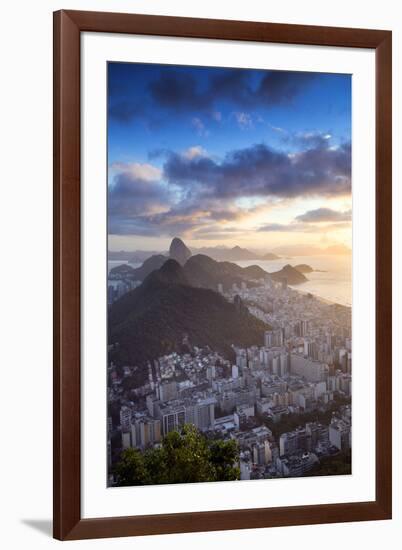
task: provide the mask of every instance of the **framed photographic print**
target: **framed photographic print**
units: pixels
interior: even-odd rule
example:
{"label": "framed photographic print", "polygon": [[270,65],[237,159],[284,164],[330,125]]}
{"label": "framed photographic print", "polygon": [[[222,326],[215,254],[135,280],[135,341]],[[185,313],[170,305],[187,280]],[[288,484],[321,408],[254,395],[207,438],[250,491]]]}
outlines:
{"label": "framed photographic print", "polygon": [[391,516],[391,32],[385,31],[62,10],[54,13],[54,536],[61,540],[385,519]]}

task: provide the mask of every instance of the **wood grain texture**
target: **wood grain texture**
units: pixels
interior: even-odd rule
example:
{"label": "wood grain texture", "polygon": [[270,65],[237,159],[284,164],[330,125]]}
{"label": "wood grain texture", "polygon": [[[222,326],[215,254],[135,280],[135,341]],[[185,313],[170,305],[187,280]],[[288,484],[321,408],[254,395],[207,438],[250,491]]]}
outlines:
{"label": "wood grain texture", "polygon": [[80,64],[79,29],[65,13],[57,13],[54,17],[54,220],[54,536],[63,539],[80,520],[80,309]]}
{"label": "wood grain texture", "polygon": [[[392,39],[389,31],[214,20],[111,13],[68,11],[54,13],[54,537],[62,540],[188,532],[386,519],[391,518],[392,508],[391,390],[392,256],[392,202],[391,191],[392,169],[392,110],[391,93]],[[85,31],[281,43],[368,48],[376,49],[376,500],[371,502],[190,513],[91,519],[81,519],[80,498],[81,487],[80,466],[80,159],[80,33]]]}
{"label": "wood grain texture", "polygon": [[82,31],[99,32],[117,32],[125,34],[133,34],[201,38],[224,40],[237,40],[294,44],[375,48],[387,35],[388,31],[347,28],[298,25],[247,21],[225,20],[129,14],[106,12],[91,12],[68,10],[66,12]]}
{"label": "wood grain texture", "polygon": [[380,505],[391,517],[392,507],[392,38],[390,33],[376,48],[376,424],[376,498]]}

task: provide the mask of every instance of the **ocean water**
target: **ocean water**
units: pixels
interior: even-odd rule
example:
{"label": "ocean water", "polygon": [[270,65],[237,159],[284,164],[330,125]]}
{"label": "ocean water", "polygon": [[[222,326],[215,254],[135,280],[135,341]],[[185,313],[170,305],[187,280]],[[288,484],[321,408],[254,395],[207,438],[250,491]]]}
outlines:
{"label": "ocean water", "polygon": [[287,264],[294,266],[301,264],[306,264],[310,266],[314,269],[321,270],[321,272],[306,273],[307,282],[291,287],[303,292],[307,292],[333,302],[348,306],[352,306],[352,256],[347,255],[331,256],[318,255],[316,256],[294,256],[291,258],[281,258],[280,260],[264,261],[242,261],[236,262],[239,266],[244,267],[252,265],[258,265],[267,272],[274,272],[279,270]]}

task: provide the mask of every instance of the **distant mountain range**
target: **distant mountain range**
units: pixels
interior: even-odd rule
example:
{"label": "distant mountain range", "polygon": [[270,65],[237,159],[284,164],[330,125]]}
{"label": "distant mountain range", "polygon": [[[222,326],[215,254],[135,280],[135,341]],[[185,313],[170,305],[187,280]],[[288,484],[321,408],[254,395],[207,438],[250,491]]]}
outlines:
{"label": "distant mountain range", "polygon": [[[182,246],[175,241],[181,241],[189,253],[194,255],[198,254],[202,254],[218,261],[259,261],[263,260],[268,261],[277,260],[283,257],[302,256],[329,255],[350,255],[352,252],[350,248],[342,244],[334,245],[324,248],[314,245],[297,244],[277,247],[270,252],[263,253],[236,246],[232,248],[218,247],[212,247],[194,248],[190,249],[186,247],[181,239],[176,238],[172,240],[173,248],[177,250],[177,246]],[[108,251],[108,259],[116,261],[126,261],[132,263],[141,263],[150,257],[156,255],[160,256],[173,257],[170,251],[161,252],[136,250],[138,251]]]}
{"label": "distant mountain range", "polygon": [[[217,261],[205,254],[199,254],[191,255],[190,251],[180,239],[176,238],[172,242],[169,253],[171,258],[176,260],[182,266],[187,279],[192,286],[217,290],[220,283],[225,291],[230,289],[234,285],[240,286],[242,282],[247,282],[248,286],[257,286],[256,280],[268,278],[281,282],[286,279],[288,284],[297,285],[307,281],[306,277],[299,271],[288,264],[277,272],[269,273],[257,265],[243,268],[234,263],[227,261]],[[110,273],[115,274],[123,273],[126,278],[139,281],[143,281],[153,271],[161,268],[169,258],[161,254],[150,256],[139,268],[133,268],[127,264],[113,268]]]}
{"label": "distant mountain range", "polygon": [[280,259],[280,256],[270,252],[264,254],[260,254],[238,246],[232,248],[206,247],[198,249],[193,249],[193,253],[206,255],[218,261],[242,261],[265,260],[273,260]]}
{"label": "distant mountain range", "polygon": [[190,255],[202,254],[210,257],[218,261],[242,261],[265,260],[276,260],[281,258],[272,252],[264,253],[259,253],[251,251],[247,249],[236,246],[232,248],[212,247],[194,248],[190,250],[181,239],[173,238],[170,250],[162,253],[153,251],[109,251],[108,256],[109,260],[120,261],[127,261],[131,263],[140,263],[154,255],[163,255],[167,257],[171,257],[177,260],[179,254],[183,254],[179,262],[183,264]]}
{"label": "distant mountain range", "polygon": [[[246,282],[250,286],[257,286],[256,280],[265,278],[269,278],[269,273],[256,265],[243,268],[234,263],[228,262],[218,262],[205,255],[197,254],[189,258],[184,265],[183,270],[190,285],[192,286],[217,290],[220,283],[224,290],[229,290],[234,285],[240,286],[242,282]],[[110,275],[118,275],[124,278],[139,281],[143,281],[148,275],[162,267],[169,259],[167,256],[155,255],[148,258],[139,268],[134,268],[127,264],[123,264],[115,267],[110,271]]]}
{"label": "distant mountain range", "polygon": [[[192,286],[212,289],[217,290],[219,284],[222,284],[224,290],[228,290],[234,285],[240,286],[242,282],[246,282],[251,286],[256,286],[252,279],[269,277],[269,274],[257,266],[253,266],[258,269],[258,273],[252,273],[231,262],[219,262],[205,255],[197,254],[189,259],[184,266],[184,270],[189,281]],[[257,274],[258,277],[252,276]]]}
{"label": "distant mountain range", "polygon": [[[170,258],[158,269],[149,274],[138,288],[126,294],[111,306],[109,314],[109,342],[118,343],[111,352],[111,359],[121,364],[141,365],[162,355],[182,349],[184,336],[188,336],[190,343],[201,347],[208,346],[230,359],[234,359],[232,344],[243,346],[262,345],[264,332],[269,326],[251,315],[239,298],[233,303],[228,302],[222,295],[208,288],[199,288],[203,285],[210,285],[217,275],[214,271],[216,266],[208,262],[208,270],[206,257],[196,255],[186,262],[187,270],[176,261]],[[193,271],[196,267],[201,269],[203,275],[198,275],[197,281],[192,280]]]}

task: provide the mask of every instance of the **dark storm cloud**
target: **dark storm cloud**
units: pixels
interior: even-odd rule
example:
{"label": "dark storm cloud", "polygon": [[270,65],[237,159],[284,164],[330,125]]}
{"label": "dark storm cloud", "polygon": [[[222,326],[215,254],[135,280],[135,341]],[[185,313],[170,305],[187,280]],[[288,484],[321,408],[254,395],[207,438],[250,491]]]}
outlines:
{"label": "dark storm cloud", "polygon": [[141,123],[144,127],[154,130],[160,127],[163,123],[164,119],[157,113],[153,110],[151,104],[139,103],[129,100],[121,100],[123,101],[110,102],[108,109],[108,116],[112,119],[122,124],[125,124],[133,121]]}
{"label": "dark storm cloud", "polygon": [[190,199],[181,201],[177,204],[172,204],[169,210],[156,215],[147,217],[146,222],[157,225],[166,234],[173,235],[202,228],[206,231],[215,231],[222,226],[218,225],[223,222],[233,222],[245,216],[240,208],[222,209],[216,202],[212,203],[206,199],[202,200],[195,196]]}
{"label": "dark storm cloud", "polygon": [[221,163],[204,155],[189,159],[175,153],[169,155],[163,169],[165,180],[179,186],[186,186],[201,197],[230,198],[261,196],[271,196],[285,198],[292,198],[298,196],[333,196],[350,193],[351,158],[349,144],[335,149],[318,147],[291,156],[283,152],[275,151],[262,143],[248,148],[234,151],[226,155]]}
{"label": "dark storm cloud", "polygon": [[171,108],[188,109],[192,110],[197,109],[203,109],[210,106],[211,102],[211,98],[208,94],[204,94],[199,88],[196,80],[192,74],[179,71],[172,69],[166,69],[161,71],[160,77],[156,80],[150,83],[149,90],[154,100],[161,106]]}
{"label": "dark storm cloud", "polygon": [[[121,123],[129,122],[136,119],[150,122],[155,119],[155,125],[163,121],[163,110],[181,113],[192,113],[194,117],[199,113],[203,113],[217,121],[216,105],[222,102],[231,104],[234,108],[251,109],[289,104],[317,77],[314,73],[236,69],[210,69],[198,72],[191,68],[163,67],[151,74],[136,72],[143,85],[140,90],[137,82],[132,73],[120,77],[119,84],[112,78],[109,84],[109,117]],[[124,66],[113,67],[113,71],[125,71]]]}
{"label": "dark storm cloud", "polygon": [[296,217],[296,220],[300,222],[314,223],[321,222],[343,222],[351,220],[351,210],[343,212],[336,211],[328,208],[321,208],[309,211],[305,213]]}
{"label": "dark storm cloud", "polygon": [[[345,145],[335,149],[319,147],[291,155],[270,148],[263,144],[229,152],[221,161],[209,157],[203,152],[191,156],[167,151],[157,153],[166,157],[162,170],[148,164],[114,165],[114,169],[118,171],[109,190],[109,232],[117,234],[158,235],[173,235],[194,231],[221,223],[234,223],[250,215],[257,207],[240,207],[236,199],[259,197],[266,199],[290,199],[298,197],[318,196],[327,197],[350,193],[350,145]],[[339,212],[322,208],[301,215],[290,225],[268,224],[259,231],[315,231],[314,222],[342,222],[350,219],[350,212]]]}
{"label": "dark storm cloud", "polygon": [[254,92],[249,79],[250,74],[247,70],[237,69],[223,71],[212,77],[210,80],[208,93],[211,103],[217,100],[227,100],[239,106],[251,106]]}
{"label": "dark storm cloud", "polygon": [[117,175],[112,186],[109,190],[109,200],[108,209],[110,214],[119,213],[119,214],[136,215],[154,211],[157,208],[163,207],[170,199],[169,192],[161,183],[142,179],[133,175],[128,172],[124,172]]}
{"label": "dark storm cloud", "polygon": [[171,109],[190,111],[208,111],[213,115],[213,107],[216,102],[222,100],[229,101],[237,105],[245,105],[249,106],[252,102],[254,93],[249,83],[249,75],[247,71],[241,69],[220,71],[209,78],[206,84],[202,88],[194,76],[189,72],[171,69],[165,69],[160,72],[159,78],[149,84],[150,95],[158,106]]}
{"label": "dark storm cloud", "polygon": [[109,233],[120,234],[126,234],[135,233],[141,235],[151,235],[154,231],[152,223],[147,223],[155,213],[167,208],[172,199],[170,191],[157,179],[158,171],[150,167],[135,166],[131,169],[123,166],[122,171],[115,176],[113,182],[108,191],[108,211]]}
{"label": "dark storm cloud", "polygon": [[122,169],[115,177],[108,193],[108,211],[109,233],[114,234],[134,234],[144,236],[152,236],[184,234],[188,231],[198,228],[206,223],[211,224],[238,219],[242,212],[228,206],[223,208],[214,201],[210,202],[207,198],[199,199],[196,193],[190,190],[179,192],[180,199],[177,195],[177,189],[168,188],[158,177],[159,170],[149,165],[112,165],[113,170]]}
{"label": "dark storm cloud", "polygon": [[255,95],[259,98],[260,102],[266,102],[269,104],[283,104],[290,103],[300,92],[303,88],[316,78],[315,73],[299,72],[275,71],[268,71],[263,78]]}
{"label": "dark storm cloud", "polygon": [[219,101],[226,101],[240,107],[249,107],[270,106],[290,103],[316,76],[312,73],[302,73],[282,71],[273,71],[259,72],[263,75],[258,84],[252,82],[252,72],[242,69],[237,69],[221,71],[211,76],[205,86],[201,87],[193,74],[171,69],[161,71],[160,77],[149,84],[149,90],[152,98],[160,106],[171,109],[195,111],[199,110],[212,112],[213,106]]}
{"label": "dark storm cloud", "polygon": [[127,122],[135,118],[143,118],[144,114],[141,106],[129,101],[121,101],[109,105],[108,112],[109,116],[120,122]]}

